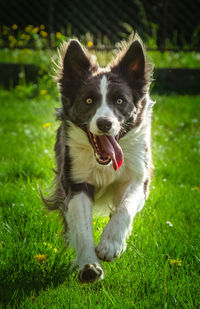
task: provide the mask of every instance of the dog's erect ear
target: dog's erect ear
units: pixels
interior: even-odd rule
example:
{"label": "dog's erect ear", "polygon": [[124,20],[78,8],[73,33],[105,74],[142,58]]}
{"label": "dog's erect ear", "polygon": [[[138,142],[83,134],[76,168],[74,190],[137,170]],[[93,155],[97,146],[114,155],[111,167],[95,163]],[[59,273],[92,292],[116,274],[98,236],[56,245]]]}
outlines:
{"label": "dog's erect ear", "polygon": [[63,61],[63,76],[67,75],[67,77],[73,80],[74,79],[78,79],[82,78],[89,72],[90,66],[90,61],[80,43],[76,40],[71,40],[68,45]]}
{"label": "dog's erect ear", "polygon": [[135,40],[129,47],[125,53],[121,58],[116,61],[118,61],[113,68],[113,71],[117,71],[124,75],[129,75],[133,74],[135,78],[141,78],[145,73],[145,58],[143,48],[139,40]]}
{"label": "dog's erect ear", "polygon": [[97,70],[98,66],[94,60],[87,52],[77,40],[70,40],[69,43],[64,42],[59,51],[59,61],[56,72],[55,80],[58,84],[58,88],[61,94],[61,100],[64,106],[68,106],[72,102],[76,95],[78,90],[85,82],[90,74]]}

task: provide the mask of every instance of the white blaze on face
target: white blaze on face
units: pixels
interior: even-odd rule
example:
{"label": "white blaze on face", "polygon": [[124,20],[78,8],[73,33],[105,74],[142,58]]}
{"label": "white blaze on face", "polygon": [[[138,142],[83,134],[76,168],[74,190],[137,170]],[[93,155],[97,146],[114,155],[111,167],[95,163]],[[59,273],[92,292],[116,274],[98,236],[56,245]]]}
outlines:
{"label": "white blaze on face", "polygon": [[119,132],[120,128],[120,124],[118,120],[110,106],[108,105],[107,98],[108,89],[109,83],[106,76],[104,74],[101,80],[99,88],[100,88],[100,91],[102,98],[100,107],[98,108],[95,114],[91,120],[89,127],[90,130],[93,134],[98,135],[102,133],[98,128],[97,125],[97,120],[100,118],[105,118],[111,121],[112,122],[112,126],[108,133],[109,135],[116,136]]}
{"label": "white blaze on face", "polygon": [[106,76],[104,75],[101,80],[100,83],[100,92],[102,96],[102,106],[105,110],[106,113],[107,106],[108,107],[106,103],[106,98],[108,90],[108,81]]}

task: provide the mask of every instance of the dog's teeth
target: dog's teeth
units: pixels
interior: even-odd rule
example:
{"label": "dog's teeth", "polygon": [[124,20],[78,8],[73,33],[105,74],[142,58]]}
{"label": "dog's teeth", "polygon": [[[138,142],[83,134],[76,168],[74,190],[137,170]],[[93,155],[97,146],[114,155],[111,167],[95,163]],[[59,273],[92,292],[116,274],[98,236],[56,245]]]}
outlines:
{"label": "dog's teeth", "polygon": [[93,141],[95,146],[97,150],[99,149],[98,146],[97,142],[96,137],[97,136],[93,135]]}
{"label": "dog's teeth", "polygon": [[111,158],[109,155],[106,159],[102,159],[101,156],[97,153],[95,153],[95,155],[99,162],[105,164],[109,162]]}

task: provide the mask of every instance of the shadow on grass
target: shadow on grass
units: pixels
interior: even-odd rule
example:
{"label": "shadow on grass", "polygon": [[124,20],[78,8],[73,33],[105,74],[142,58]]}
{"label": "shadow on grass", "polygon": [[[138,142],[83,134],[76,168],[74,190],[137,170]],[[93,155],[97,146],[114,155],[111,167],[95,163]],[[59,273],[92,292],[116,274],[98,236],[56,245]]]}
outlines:
{"label": "shadow on grass", "polygon": [[9,277],[9,270],[3,274],[4,282],[0,281],[0,302],[3,306],[10,305],[19,304],[24,298],[32,295],[37,296],[41,290],[45,290],[51,287],[55,288],[64,283],[71,274],[69,271],[71,264],[69,265],[62,265],[53,267],[49,273],[45,273],[45,269],[42,273],[36,272],[35,273],[23,272],[23,277],[22,275],[13,282],[8,282],[10,281],[5,279]]}

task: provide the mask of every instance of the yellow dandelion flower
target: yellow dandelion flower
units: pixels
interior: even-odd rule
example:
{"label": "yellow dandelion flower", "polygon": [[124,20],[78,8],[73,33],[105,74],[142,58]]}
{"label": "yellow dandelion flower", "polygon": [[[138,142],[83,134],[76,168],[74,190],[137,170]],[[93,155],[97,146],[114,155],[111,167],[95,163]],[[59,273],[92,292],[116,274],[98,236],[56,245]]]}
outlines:
{"label": "yellow dandelion flower", "polygon": [[40,27],[41,30],[44,30],[45,29],[45,25],[41,24]]}
{"label": "yellow dandelion flower", "polygon": [[181,266],[182,265],[182,261],[179,259],[171,259],[170,262],[173,266],[174,265]]}
{"label": "yellow dandelion flower", "polygon": [[39,27],[34,27],[33,29],[33,33],[37,33],[39,31]]}
{"label": "yellow dandelion flower", "polygon": [[56,253],[59,251],[57,250],[59,249],[55,248],[52,250]]}
{"label": "yellow dandelion flower", "polygon": [[13,35],[9,35],[8,38],[11,42],[12,41],[15,39]]}
{"label": "yellow dandelion flower", "polygon": [[88,41],[87,44],[88,47],[92,47],[93,46],[93,42],[92,41]]}
{"label": "yellow dandelion flower", "polygon": [[26,31],[24,32],[31,32],[33,28],[33,26],[31,25],[27,25],[29,26],[26,26],[24,30]]}
{"label": "yellow dandelion flower", "polygon": [[46,89],[42,89],[41,91],[40,89],[40,95],[46,95],[47,94],[47,90]]}
{"label": "yellow dandelion flower", "polygon": [[40,30],[40,35],[43,37],[47,37],[47,32],[46,32],[42,30],[41,32]]}
{"label": "yellow dandelion flower", "polygon": [[14,24],[13,23],[12,28],[13,30],[17,30],[18,29],[18,25]]}
{"label": "yellow dandelion flower", "polygon": [[48,122],[44,124],[43,123],[43,128],[46,128],[51,126],[51,124],[52,123]]}
{"label": "yellow dandelion flower", "polygon": [[56,37],[58,38],[62,37],[62,36],[61,32],[56,32]]}
{"label": "yellow dandelion flower", "polygon": [[196,186],[192,189],[195,191],[199,191],[200,189],[200,188]]}
{"label": "yellow dandelion flower", "polygon": [[23,46],[23,41],[21,40],[18,41],[18,46]]}
{"label": "yellow dandelion flower", "polygon": [[44,262],[47,258],[47,255],[41,254],[37,254],[39,255],[34,256],[34,259],[38,261],[40,263]]}
{"label": "yellow dandelion flower", "polygon": [[25,35],[25,39],[28,40],[30,40],[30,35]]}
{"label": "yellow dandelion flower", "polygon": [[15,47],[15,46],[17,42],[17,40],[15,38],[11,41],[10,42],[9,47],[11,48]]}
{"label": "yellow dandelion flower", "polygon": [[26,34],[22,33],[20,37],[21,39],[25,39],[26,38]]}

